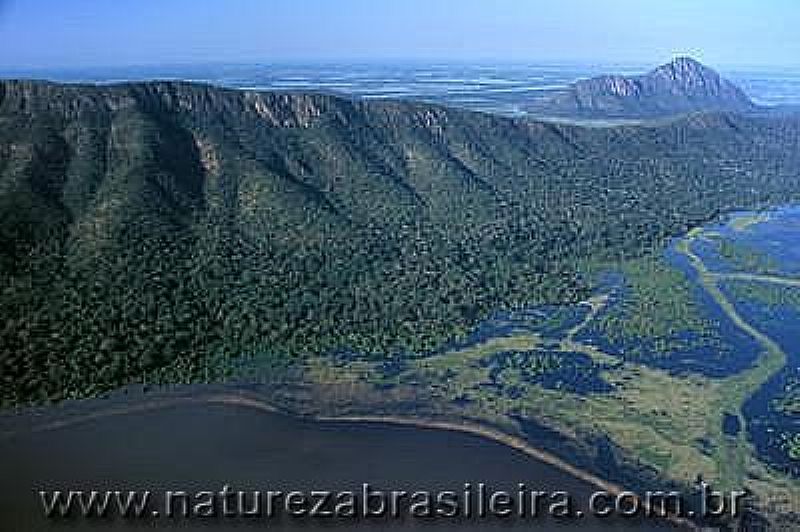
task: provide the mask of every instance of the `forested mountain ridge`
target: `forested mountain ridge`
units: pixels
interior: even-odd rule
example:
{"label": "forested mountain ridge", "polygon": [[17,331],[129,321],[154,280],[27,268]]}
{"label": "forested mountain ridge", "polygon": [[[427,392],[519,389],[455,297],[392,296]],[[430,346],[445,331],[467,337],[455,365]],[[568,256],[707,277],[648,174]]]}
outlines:
{"label": "forested mountain ridge", "polygon": [[725,79],[712,69],[689,57],[679,57],[668,63],[660,66],[645,74],[635,76],[605,75],[577,81],[562,91],[557,91],[533,103],[531,110],[534,114],[593,119],[633,119],[660,118],[696,112],[724,111],[739,112],[753,112],[758,108],[739,87]]}
{"label": "forested mountain ridge", "polygon": [[217,378],[232,357],[270,354],[274,363],[304,353],[349,349],[372,353],[430,350],[465,331],[493,308],[546,301],[570,301],[583,296],[588,288],[578,269],[581,263],[637,256],[661,245],[665,239],[731,208],[756,206],[800,197],[800,119],[793,117],[747,117],[730,114],[697,115],[654,127],[586,128],[503,118],[422,104],[354,101],[324,95],[241,92],[176,81],[103,86],[63,85],[29,81],[0,82],[0,245],[5,250],[0,261],[0,389],[5,404],[87,395],[133,381]]}

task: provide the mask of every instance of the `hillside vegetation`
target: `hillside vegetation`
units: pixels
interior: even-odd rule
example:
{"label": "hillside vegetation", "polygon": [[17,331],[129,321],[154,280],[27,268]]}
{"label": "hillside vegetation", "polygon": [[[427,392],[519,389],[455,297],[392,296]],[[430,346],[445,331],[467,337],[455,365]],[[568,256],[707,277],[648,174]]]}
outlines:
{"label": "hillside vegetation", "polygon": [[492,309],[544,302],[570,302],[586,296],[589,287],[579,265],[639,257],[661,247],[666,239],[726,210],[782,202],[800,196],[800,119],[793,117],[742,117],[731,114],[698,115],[653,127],[588,128],[523,121],[411,103],[354,101],[321,95],[240,92],[178,82],[90,86],[10,81],[0,82],[0,386],[3,405],[38,402],[97,393],[130,382],[221,379],[237,357],[254,356],[275,367],[302,355],[349,349],[380,356],[392,352],[425,352],[462,335]]}

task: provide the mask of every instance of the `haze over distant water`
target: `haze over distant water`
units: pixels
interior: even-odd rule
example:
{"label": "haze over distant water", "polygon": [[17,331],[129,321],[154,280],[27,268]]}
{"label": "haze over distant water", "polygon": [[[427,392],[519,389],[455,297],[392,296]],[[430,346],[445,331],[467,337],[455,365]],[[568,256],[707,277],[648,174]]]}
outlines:
{"label": "haze over distant water", "polygon": [[[191,65],[154,67],[95,68],[64,70],[21,70],[0,72],[1,77],[29,77],[71,82],[109,82],[157,79],[184,79],[243,89],[293,91],[320,91],[373,99],[385,98],[418,100],[513,116],[524,114],[523,106],[542,91],[562,88],[578,79],[609,73],[630,75],[647,71],[656,65],[634,64],[509,64],[393,62],[355,64],[313,63],[246,65]],[[762,105],[800,105],[800,67],[794,69],[780,68],[721,68],[721,73],[744,89],[755,102]]]}

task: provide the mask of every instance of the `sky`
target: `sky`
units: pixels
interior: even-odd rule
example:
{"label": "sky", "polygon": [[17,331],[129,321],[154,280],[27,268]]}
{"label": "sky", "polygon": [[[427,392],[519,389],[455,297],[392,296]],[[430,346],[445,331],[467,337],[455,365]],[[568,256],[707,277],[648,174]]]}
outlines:
{"label": "sky", "polygon": [[233,62],[360,61],[385,61],[389,60],[623,63],[661,63],[677,55],[690,55],[716,66],[800,66],[800,1],[796,0],[0,0],[0,68],[15,69]]}

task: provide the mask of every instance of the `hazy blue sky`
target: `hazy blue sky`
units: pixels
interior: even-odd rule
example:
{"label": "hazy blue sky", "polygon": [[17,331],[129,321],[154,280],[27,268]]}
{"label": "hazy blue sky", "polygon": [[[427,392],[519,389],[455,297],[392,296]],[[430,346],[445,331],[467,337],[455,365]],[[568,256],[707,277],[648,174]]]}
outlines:
{"label": "hazy blue sky", "polygon": [[637,62],[658,63],[678,53],[690,53],[710,63],[720,65],[800,65],[800,0],[269,0],[0,0],[0,67],[14,67],[116,65],[230,61],[359,60],[390,59]]}

